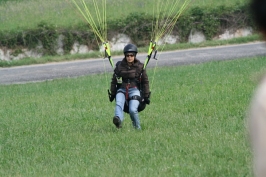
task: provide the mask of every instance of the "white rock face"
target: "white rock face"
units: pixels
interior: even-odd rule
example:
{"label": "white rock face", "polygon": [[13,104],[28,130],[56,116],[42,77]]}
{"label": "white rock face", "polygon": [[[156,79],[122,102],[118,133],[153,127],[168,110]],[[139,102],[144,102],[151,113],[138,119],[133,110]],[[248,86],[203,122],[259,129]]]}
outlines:
{"label": "white rock face", "polygon": [[43,56],[42,50],[43,48],[43,46],[40,41],[39,42],[38,46],[34,49],[28,50],[30,49],[23,48],[25,49],[21,49],[21,53],[15,55],[15,50],[11,49],[3,48],[1,49],[0,47],[0,60],[10,61],[11,60],[19,60],[28,57],[35,58],[39,58]]}
{"label": "white rock face", "polygon": [[70,54],[84,54],[90,52],[89,47],[85,45],[81,45],[77,42],[75,42],[73,46],[71,52],[70,50]]}
{"label": "white rock face", "polygon": [[122,51],[124,49],[125,45],[128,45],[126,44],[131,43],[131,40],[127,35],[123,34],[119,34],[114,37],[112,39],[110,43],[110,46],[112,51]]}
{"label": "white rock face", "polygon": [[162,39],[159,39],[158,44],[158,45],[169,44],[173,44],[178,43],[179,39],[179,36],[169,35],[164,36]]}
{"label": "white rock face", "polygon": [[64,45],[63,41],[65,37],[66,36],[60,35],[59,36],[57,40],[56,39],[57,45],[55,47],[56,53],[59,55],[63,55],[64,53],[63,47]]}
{"label": "white rock face", "polygon": [[84,45],[80,45],[79,48],[79,53],[82,54],[89,53],[90,51],[88,46]]}
{"label": "white rock face", "polygon": [[230,32],[229,30],[226,30],[223,34],[219,35],[218,39],[222,40],[231,39],[235,36],[231,33]]}
{"label": "white rock face", "polygon": [[42,53],[37,50],[39,49],[31,50],[24,49],[23,52],[27,58],[28,57],[39,58],[43,56],[43,54]]}
{"label": "white rock face", "polygon": [[228,29],[222,34],[215,38],[213,39],[217,39],[217,38],[221,40],[233,39],[234,38],[241,37],[245,37],[252,34],[253,33],[253,29],[250,27],[246,27],[248,28],[244,28],[236,30],[232,30]]}
{"label": "white rock face", "polygon": [[251,35],[253,32],[252,28],[250,27],[246,28],[245,28],[237,30],[235,34],[235,37],[243,37]]}
{"label": "white rock face", "polygon": [[77,54],[79,50],[79,44],[80,43],[76,42],[73,44],[72,51],[71,49],[70,54]]}
{"label": "white rock face", "polygon": [[205,36],[202,32],[198,31],[197,31],[193,29],[194,30],[191,30],[188,41],[190,43],[198,43],[206,41],[206,37]]}
{"label": "white rock face", "polygon": [[0,58],[1,60],[8,61],[10,57],[10,55],[9,52],[10,54],[9,50],[5,49],[0,49]]}

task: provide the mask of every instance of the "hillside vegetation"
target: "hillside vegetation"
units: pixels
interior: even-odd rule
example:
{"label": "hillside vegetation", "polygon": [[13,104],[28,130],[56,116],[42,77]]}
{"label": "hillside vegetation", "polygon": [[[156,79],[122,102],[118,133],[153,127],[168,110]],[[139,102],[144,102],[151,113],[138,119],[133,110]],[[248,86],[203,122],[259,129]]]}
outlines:
{"label": "hillside vegetation", "polygon": [[[0,30],[6,30],[31,29],[36,28],[40,22],[45,22],[59,28],[64,27],[64,28],[73,27],[82,23],[86,23],[81,16],[71,1],[72,0],[44,0],[0,0]],[[129,14],[134,13],[143,13],[146,15],[153,15],[153,6],[160,0],[144,0],[146,1],[138,0],[127,1],[121,0],[114,0],[110,1],[107,1],[107,21],[116,19],[120,20],[126,18]],[[241,6],[247,4],[247,0],[226,0],[222,1],[218,0],[193,0],[189,7],[191,9],[197,7],[203,10],[203,11],[207,11],[211,8],[215,8],[223,6],[226,7],[230,7]],[[91,4],[93,7],[92,0],[86,0],[87,4]],[[181,5],[184,0],[181,0],[180,3]],[[170,2],[174,0],[170,0],[169,4]]]}
{"label": "hillside vegetation", "polygon": [[[43,47],[41,52],[47,55],[56,55],[55,47],[59,34],[64,36],[64,44],[63,48],[66,54],[68,54],[77,40],[81,44],[88,45],[91,50],[99,50],[99,45],[98,40],[76,8],[70,0],[57,0],[59,1],[49,0],[44,1],[40,0],[2,1],[0,4],[0,47],[13,48],[36,48],[41,43]],[[193,29],[203,32],[207,39],[210,40],[216,35],[221,33],[226,29],[236,29],[249,26],[254,27],[248,11],[248,2],[243,0],[226,1],[212,0],[203,0],[201,1],[193,1],[183,15],[179,19],[175,25],[172,33],[178,35],[180,42],[187,42],[190,31]],[[132,1],[115,0],[113,1],[107,1],[107,14],[108,38],[110,39],[115,35],[119,33],[123,33],[129,36],[135,44],[141,47],[145,46],[149,43],[152,30],[152,26],[154,17],[152,8],[156,1],[152,0],[142,1],[138,0]],[[92,8],[92,1],[86,1]],[[20,49],[13,52],[19,53]]]}

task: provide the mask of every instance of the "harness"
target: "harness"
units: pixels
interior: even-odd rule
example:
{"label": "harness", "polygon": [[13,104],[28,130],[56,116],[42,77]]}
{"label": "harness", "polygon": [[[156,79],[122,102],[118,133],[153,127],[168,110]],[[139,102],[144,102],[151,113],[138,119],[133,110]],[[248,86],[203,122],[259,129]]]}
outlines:
{"label": "harness", "polygon": [[[125,84],[126,82],[126,88],[125,86],[126,91],[125,93],[121,91],[116,92],[118,93],[121,92],[125,94],[127,100],[131,98],[128,97],[128,94],[129,88],[136,88],[141,89],[141,79],[143,68],[140,72],[139,78],[129,79],[125,79],[120,76],[119,73],[115,73],[115,75],[117,82],[116,87],[118,91],[119,89],[123,83]],[[116,63],[116,67],[120,67],[119,66],[121,63],[121,61],[119,61]],[[134,82],[135,82],[135,86],[131,87],[130,84],[130,83]],[[136,68],[135,76],[136,76],[139,70],[137,69]]]}
{"label": "harness", "polygon": [[[117,93],[123,93],[125,96],[126,101],[124,107],[124,112],[129,113],[129,104],[128,104],[130,100],[138,100],[140,104],[139,103],[138,112],[139,112],[145,109],[146,105],[146,103],[144,101],[144,95],[143,88],[141,83],[142,79],[142,75],[143,69],[142,69],[138,78],[130,79],[123,79],[119,76],[116,75],[117,81]],[[138,88],[140,92],[140,96],[136,95],[129,97],[129,88],[134,88]],[[122,83],[126,83],[126,91],[124,92],[118,89],[121,87]],[[130,83],[135,81],[137,86],[131,87],[130,87]],[[116,66],[118,66],[119,65],[121,61],[119,62],[117,62]],[[138,71],[138,69],[136,69],[136,75]]]}
{"label": "harness", "polygon": [[[130,101],[129,100],[138,100],[140,102],[142,101],[142,97],[137,95],[133,95],[134,96],[128,97],[128,93],[127,92],[126,93],[122,91],[121,90],[117,91],[117,93],[123,93],[125,96],[126,97],[126,100]],[[126,91],[127,91],[127,90]]]}

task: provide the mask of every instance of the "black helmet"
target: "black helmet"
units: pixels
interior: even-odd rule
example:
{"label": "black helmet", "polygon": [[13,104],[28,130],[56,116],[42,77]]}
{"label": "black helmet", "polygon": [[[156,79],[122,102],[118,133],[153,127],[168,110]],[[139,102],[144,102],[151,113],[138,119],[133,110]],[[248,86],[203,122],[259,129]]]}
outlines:
{"label": "black helmet", "polygon": [[138,53],[137,47],[133,44],[127,44],[124,48],[124,54],[127,53],[131,52],[136,53]]}

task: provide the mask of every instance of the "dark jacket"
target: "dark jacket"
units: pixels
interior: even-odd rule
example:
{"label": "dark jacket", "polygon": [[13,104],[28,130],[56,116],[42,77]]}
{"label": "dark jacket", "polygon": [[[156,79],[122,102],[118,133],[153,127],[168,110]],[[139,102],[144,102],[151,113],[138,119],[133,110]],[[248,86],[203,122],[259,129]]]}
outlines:
{"label": "dark jacket", "polygon": [[[126,58],[124,58],[119,65],[117,65],[114,71],[114,72],[111,83],[111,94],[114,95],[116,94],[117,88],[117,76],[118,78],[121,77],[122,79],[122,83],[120,88],[126,88],[127,85],[130,84],[129,87],[138,87],[139,90],[139,81],[143,88],[144,96],[144,97],[148,97],[150,92],[149,87],[149,82],[148,77],[146,73],[146,70],[143,70],[143,66],[144,64],[139,61],[139,60],[135,58],[134,63],[131,67],[127,63]],[[142,72],[141,80],[139,79],[141,74]]]}

